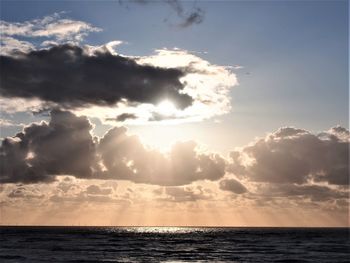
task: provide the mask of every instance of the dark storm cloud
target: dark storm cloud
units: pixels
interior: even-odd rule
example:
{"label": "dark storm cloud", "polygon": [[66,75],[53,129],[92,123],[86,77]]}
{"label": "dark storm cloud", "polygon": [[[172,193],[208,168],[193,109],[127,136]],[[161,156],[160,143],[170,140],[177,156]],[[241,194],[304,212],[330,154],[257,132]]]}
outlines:
{"label": "dark storm cloud", "polygon": [[22,53],[15,56],[0,56],[1,77],[0,94],[5,97],[38,98],[46,102],[56,103],[65,107],[76,107],[88,105],[112,105],[124,99],[131,102],[156,104],[165,97],[173,101],[182,109],[192,104],[192,97],[180,93],[184,87],[179,79],[184,76],[185,72],[179,69],[170,69],[138,64],[133,59],[111,54],[107,51],[94,53],[89,55],[79,46],[67,45],[61,45],[45,50],[32,51],[28,53]]}
{"label": "dark storm cloud", "polygon": [[240,151],[231,152],[231,163],[229,171],[239,176],[244,176],[248,179],[254,182],[303,184],[310,180],[318,182],[325,182],[336,185],[345,185],[349,184],[349,142],[350,140],[349,131],[344,128],[337,126],[328,131],[317,134],[313,134],[305,130],[290,127],[282,128],[266,137],[255,142],[245,147]]}
{"label": "dark storm cloud", "polygon": [[[32,124],[24,128],[23,132],[19,133],[13,137],[9,137],[4,139],[0,148],[0,182],[7,183],[13,183],[20,182],[24,183],[51,182],[55,180],[56,175],[71,175],[79,178],[114,179],[127,180],[139,183],[173,186],[187,184],[199,180],[217,180],[225,174],[225,163],[223,158],[216,154],[209,154],[197,153],[195,142],[185,142],[177,143],[172,149],[169,156],[155,150],[149,150],[139,141],[138,137],[127,135],[125,127],[117,127],[110,130],[99,141],[91,136],[90,132],[93,127],[86,117],[78,117],[69,112],[56,109],[51,112],[51,119],[49,123]],[[89,191],[96,191],[96,189],[89,189]]]}
{"label": "dark storm cloud", "polygon": [[238,181],[234,179],[226,179],[221,181],[220,180],[219,186],[221,190],[228,191],[232,192],[236,194],[242,194],[247,192],[247,190],[245,186]]}

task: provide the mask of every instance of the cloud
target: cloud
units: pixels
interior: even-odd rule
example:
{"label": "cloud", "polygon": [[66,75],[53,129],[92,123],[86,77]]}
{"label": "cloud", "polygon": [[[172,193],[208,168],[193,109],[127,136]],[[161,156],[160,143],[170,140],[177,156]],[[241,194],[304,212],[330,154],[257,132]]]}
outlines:
{"label": "cloud", "polygon": [[51,111],[51,119],[49,123],[43,122],[39,124],[34,123],[25,127],[23,131],[12,137],[5,138],[2,142],[0,149],[0,181],[4,183],[19,182],[27,183],[46,182],[51,182],[55,179],[55,175],[68,174],[83,178],[88,178],[92,176],[96,165],[95,145],[92,137],[90,133],[92,126],[86,117],[78,117],[71,113],[57,110]]}
{"label": "cloud", "polygon": [[204,18],[204,12],[202,9],[198,8],[196,8],[196,10],[187,15],[184,15],[184,21],[178,25],[180,26],[179,27],[185,28],[190,26],[194,24],[199,24],[203,22]]}
{"label": "cloud", "polygon": [[112,193],[112,189],[110,188],[101,188],[100,186],[96,185],[89,185],[86,189],[86,194],[93,195],[110,195]]}
{"label": "cloud", "polygon": [[9,55],[22,52],[29,52],[35,49],[35,46],[31,43],[27,41],[19,40],[15,38],[11,37],[4,35],[6,36],[1,35],[0,45],[1,49],[0,54],[3,55]]}
{"label": "cloud", "polygon": [[312,201],[324,201],[338,199],[347,199],[349,193],[345,191],[340,191],[326,186],[314,185],[280,185],[277,187],[270,187],[269,190],[270,194],[279,195],[283,197],[308,197],[312,199]]}
{"label": "cloud", "polygon": [[160,188],[153,191],[158,196],[157,199],[158,201],[171,202],[194,202],[200,200],[209,200],[213,198],[213,195],[210,189],[205,189],[201,186],[190,186],[186,187],[165,187],[164,189]]}
{"label": "cloud", "polygon": [[163,68],[149,65],[141,65],[131,58],[113,55],[109,52],[97,52],[92,55],[87,54],[80,46],[62,45],[45,50],[32,51],[16,57],[6,56],[0,56],[1,76],[1,83],[0,90],[2,96],[12,98],[39,98],[46,102],[50,102],[69,107],[79,107],[89,105],[113,105],[123,100],[140,103],[157,103],[166,97],[174,101],[179,108],[183,109],[192,103],[192,98],[188,95],[181,93],[184,86],[179,79],[186,74],[178,69]]}
{"label": "cloud", "polygon": [[101,140],[98,147],[98,151],[101,155],[102,163],[106,170],[104,173],[104,177],[115,179],[130,180],[134,182],[139,183],[174,186],[177,185],[184,185],[199,180],[216,180],[222,177],[225,172],[225,163],[223,158],[216,154],[206,154],[197,152],[195,143],[191,141],[187,142],[179,142],[174,145],[168,155],[163,154],[155,150],[149,150],[142,145],[137,136],[128,136],[124,127],[110,129],[107,133]]}
{"label": "cloud", "polygon": [[168,0],[164,2],[166,3],[175,11],[178,16],[182,21],[178,24],[179,27],[184,28],[191,26],[195,24],[199,24],[203,22],[204,18],[204,12],[201,8],[195,7],[193,7],[191,11],[187,12],[185,10],[182,5],[180,1],[176,0]]}
{"label": "cloud", "polygon": [[[181,28],[185,28],[189,27],[193,25],[202,23],[204,19],[205,13],[201,8],[197,7],[194,5],[190,10],[186,10],[183,6],[181,2],[182,1],[174,0],[168,0],[157,2],[158,1],[146,0],[134,0],[126,2],[129,3],[134,3],[144,5],[149,4],[162,3],[166,4],[175,12],[177,16],[180,21],[176,26]],[[166,22],[169,22],[169,18],[163,20]],[[120,1],[120,3],[124,3],[126,1]]]}
{"label": "cloud", "polygon": [[19,186],[11,191],[7,196],[10,198],[15,198],[32,199],[41,199],[45,196],[37,189],[32,187],[30,188]]}
{"label": "cloud", "polygon": [[228,113],[231,110],[230,91],[233,87],[239,85],[236,76],[228,67],[212,64],[204,59],[197,56],[188,51],[179,49],[168,50],[167,48],[161,50],[156,50],[156,55],[142,57],[138,58],[138,62],[142,64],[150,65],[167,68],[174,67],[182,69],[187,73],[181,79],[185,86],[183,92],[193,98],[192,105],[181,111],[175,111],[169,116],[162,116],[162,112],[159,112],[157,108],[150,109],[148,117],[148,121],[161,121],[169,123],[174,123],[194,121],[199,121]]}
{"label": "cloud", "polygon": [[[235,74],[231,73],[229,68],[212,64],[205,60],[184,50],[157,50],[154,55],[141,57],[131,57],[118,55],[111,47],[112,43],[100,47],[64,45],[18,54],[14,56],[0,56],[0,64],[2,68],[0,90],[0,105],[3,111],[7,112],[26,111],[40,112],[55,107],[66,107],[80,115],[86,115],[99,118],[102,122],[114,125],[118,122],[126,122],[130,124],[144,124],[152,121],[175,124],[186,122],[195,122],[228,113],[231,107],[230,97],[229,93],[232,87],[238,84]],[[164,116],[160,106],[162,102],[168,101],[175,106],[171,115]]]}
{"label": "cloud", "polygon": [[317,182],[325,182],[336,185],[349,185],[349,142],[350,140],[349,131],[342,127],[337,126],[327,131],[317,134],[313,134],[305,130],[291,127],[284,127],[251,144],[231,153],[231,163],[228,170],[236,175],[241,176],[255,182],[302,184],[312,181]]}
{"label": "cloud", "polygon": [[90,132],[93,127],[86,117],[79,117],[70,112],[56,109],[50,112],[51,119],[49,123],[43,122],[39,124],[34,123],[25,127],[23,131],[12,137],[8,137],[4,139],[0,148],[0,183],[15,183],[19,182],[26,183],[51,182],[55,180],[57,175],[71,175],[79,178],[92,179],[112,179],[127,180],[138,183],[175,186],[188,184],[194,181],[203,180],[217,180],[225,174],[225,161],[219,154],[201,153],[196,150],[196,142],[180,142],[174,145],[169,154],[164,154],[155,150],[147,149],[136,136],[128,135],[125,127],[117,127],[110,130],[99,140],[91,136]]}
{"label": "cloud", "polygon": [[20,127],[24,125],[21,123],[14,123],[13,121],[6,119],[4,119],[0,118],[0,126],[1,128],[8,127]]}
{"label": "cloud", "polygon": [[84,192],[81,192],[72,196],[54,194],[50,196],[49,200],[54,203],[59,203],[61,204],[67,202],[80,204],[85,202],[90,203],[99,203],[104,204],[111,203],[125,205],[129,205],[131,201],[124,199],[114,198],[113,196],[105,195],[96,195],[88,194]]}
{"label": "cloud", "polygon": [[221,190],[228,191],[232,192],[236,194],[242,194],[247,192],[248,191],[246,187],[238,181],[234,179],[225,179],[221,181],[220,180],[219,185]]}
{"label": "cloud", "polygon": [[174,114],[169,115],[165,115],[161,113],[155,112],[153,112],[151,117],[147,120],[151,122],[157,122],[166,120],[175,121],[184,119],[186,117],[178,117]]}
{"label": "cloud", "polygon": [[[97,47],[87,46],[81,47],[66,45],[26,53],[21,56],[4,56],[0,58],[0,64],[7,64],[3,67],[5,72],[1,77],[2,82],[0,86],[0,105],[3,111],[7,112],[26,111],[40,112],[57,106],[68,107],[78,115],[85,115],[98,118],[106,124],[115,124],[123,121],[129,124],[145,124],[154,121],[158,122],[176,124],[186,122],[197,122],[227,113],[231,110],[230,89],[238,84],[235,74],[231,73],[229,68],[212,64],[205,60],[184,50],[157,50],[154,55],[141,57],[127,57],[116,54],[108,45]],[[160,106],[165,100],[174,105],[172,114],[164,115]],[[122,71],[114,66],[120,66],[124,71],[130,71],[120,77],[114,71]],[[142,77],[149,74],[153,76],[149,77],[156,83],[147,82]],[[44,57],[29,66],[28,64],[42,54]],[[107,57],[114,61],[114,65],[107,63]],[[153,75],[148,69],[153,69],[159,74]],[[105,65],[105,68],[97,66],[97,62]],[[135,80],[129,86],[129,80]],[[46,70],[39,70],[42,66]],[[139,75],[142,70],[147,71]],[[84,61],[84,65],[78,62]],[[100,74],[101,70],[105,72]]]}
{"label": "cloud", "polygon": [[[65,211],[89,207],[95,208],[116,205],[123,209],[131,203],[135,206],[142,207],[146,204],[153,204],[162,208],[167,207],[171,210],[188,206],[215,211],[231,209],[229,213],[235,208],[275,211],[278,215],[282,210],[325,212],[332,216],[336,212],[346,213],[348,207],[349,188],[345,185],[331,182],[343,182],[337,173],[328,175],[323,170],[321,180],[312,165],[306,180],[301,180],[298,174],[287,173],[281,168],[272,168],[257,153],[269,155],[270,152],[279,152],[283,156],[295,156],[311,163],[316,160],[318,167],[341,167],[343,153],[343,144],[349,145],[349,131],[343,127],[337,126],[327,131],[316,134],[300,129],[289,127],[282,128],[232,153],[231,160],[225,160],[218,154],[199,152],[196,142],[177,142],[167,154],[145,147],[136,135],[129,135],[125,127],[116,127],[110,130],[101,138],[91,136],[92,126],[86,117],[79,117],[70,112],[55,109],[50,114],[50,122],[33,123],[11,138],[5,138],[0,148],[0,182],[5,184],[0,189],[0,199],[8,211],[25,207],[29,209],[41,207],[54,213],[60,207],[65,206]],[[272,175],[252,174],[254,164],[259,166],[258,171],[276,172]],[[235,169],[235,180],[227,171],[227,164],[231,173]],[[283,165],[291,163],[277,159]],[[293,166],[287,166],[295,171],[300,171]],[[311,149],[316,143],[320,148]],[[274,178],[278,175],[286,179]],[[25,185],[14,185],[21,182]]]}
{"label": "cloud", "polygon": [[58,182],[56,189],[60,191],[59,192],[67,193],[76,190],[81,188],[76,184],[74,182],[71,178],[72,177],[65,177],[64,179]]}
{"label": "cloud", "polygon": [[[92,32],[98,32],[102,29],[92,26],[91,24],[81,21],[64,18],[61,17],[65,12],[60,12],[38,19],[22,22],[9,22],[1,20],[0,23],[0,29],[2,37],[1,40],[2,53],[9,53],[19,50],[23,52],[34,49],[34,46],[27,41],[20,41],[15,39],[15,37],[20,37],[28,39],[33,38],[45,38],[50,40],[45,40],[42,44],[48,43],[49,42],[57,44],[70,42],[71,43],[77,43],[83,40],[83,38]],[[13,43],[9,43],[10,40]]]}
{"label": "cloud", "polygon": [[[232,153],[228,162],[218,154],[199,151],[196,143],[192,141],[175,143],[167,154],[144,146],[137,136],[128,134],[125,127],[115,127],[111,129],[101,138],[93,137],[91,131],[93,127],[87,118],[83,116],[79,117],[70,112],[56,109],[50,112],[50,122],[34,123],[25,127],[23,131],[12,137],[8,137],[3,140],[0,149],[0,182],[5,183],[48,183],[54,181],[58,175],[69,175],[84,179],[123,180],[139,183],[166,186],[178,186],[187,185],[197,181],[217,181],[224,178],[219,183],[220,189],[238,194],[248,193],[246,186],[248,184],[253,193],[261,185],[267,184],[271,186],[280,185],[284,192],[296,193],[317,191],[308,185],[318,185],[323,193],[327,193],[322,184],[328,183],[331,190],[331,184],[335,187],[342,187],[348,183],[348,159],[349,131],[339,126],[318,134],[313,134],[305,130],[288,127],[280,129],[255,142]],[[239,178],[244,178],[244,185],[235,179],[228,179],[223,177],[227,171],[233,173]],[[85,191],[89,194],[104,192],[93,186]],[[64,193],[71,188],[62,181],[58,187]]]}
{"label": "cloud", "polygon": [[[85,22],[61,17],[65,14],[61,12],[39,19],[22,22],[14,22],[0,21],[2,31],[0,64],[1,68],[0,103],[2,110],[8,113],[18,111],[37,111],[57,107],[69,109],[80,115],[86,115],[99,118],[103,123],[114,124],[125,121],[129,124],[145,124],[152,121],[167,123],[195,122],[228,113],[231,107],[229,90],[238,83],[231,67],[215,65],[188,51],[176,48],[155,50],[155,54],[147,56],[127,56],[118,54],[115,47],[124,41],[112,41],[101,46],[81,45],[84,36],[92,32],[97,32],[102,30]],[[162,116],[158,104],[165,100],[170,101],[176,108],[171,116]],[[187,14],[178,1],[166,1],[179,14]],[[199,20],[195,12],[184,19],[186,24]]]}
{"label": "cloud", "polygon": [[288,199],[299,198],[303,199],[307,198],[314,202],[318,202],[334,200],[339,199],[347,199],[349,196],[349,192],[325,186],[319,185],[310,185],[312,184],[307,185],[287,184],[268,184],[266,185],[259,185],[256,195],[257,193],[258,198],[266,197],[281,198],[290,198]]}
{"label": "cloud", "polygon": [[114,120],[118,122],[123,122],[130,119],[137,119],[137,116],[133,113],[123,113],[119,115],[115,118],[108,118],[105,120],[109,120],[114,121]]}

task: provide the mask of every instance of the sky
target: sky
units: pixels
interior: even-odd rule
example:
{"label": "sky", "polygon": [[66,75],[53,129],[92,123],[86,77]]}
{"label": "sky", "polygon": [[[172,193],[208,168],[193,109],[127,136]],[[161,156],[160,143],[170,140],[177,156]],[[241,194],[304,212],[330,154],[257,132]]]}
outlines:
{"label": "sky", "polygon": [[0,178],[1,224],[58,225],[130,225],[285,226],[349,226],[349,156],[348,1],[150,1],[146,0],[124,1],[0,1],[1,52],[0,65],[1,71],[0,94],[1,115]]}

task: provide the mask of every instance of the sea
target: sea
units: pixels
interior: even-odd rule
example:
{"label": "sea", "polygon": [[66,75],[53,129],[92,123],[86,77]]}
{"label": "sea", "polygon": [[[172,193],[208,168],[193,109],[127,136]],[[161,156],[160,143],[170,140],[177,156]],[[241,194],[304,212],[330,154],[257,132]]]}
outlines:
{"label": "sea", "polygon": [[0,226],[0,262],[138,262],[317,262],[328,262],[333,263],[350,262],[350,228],[277,228],[235,227],[231,228],[203,227],[38,227]]}

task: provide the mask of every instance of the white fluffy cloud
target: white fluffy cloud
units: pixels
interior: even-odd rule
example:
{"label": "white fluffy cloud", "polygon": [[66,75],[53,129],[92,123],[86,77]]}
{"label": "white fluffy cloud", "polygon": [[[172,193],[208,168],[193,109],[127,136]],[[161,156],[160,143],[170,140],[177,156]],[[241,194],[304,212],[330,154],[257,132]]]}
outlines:
{"label": "white fluffy cloud", "polygon": [[156,55],[138,58],[139,63],[143,64],[147,64],[159,67],[170,68],[174,67],[184,69],[187,74],[181,78],[181,82],[185,84],[184,93],[190,95],[194,100],[193,104],[189,107],[182,111],[174,112],[173,117],[181,121],[198,121],[227,113],[231,110],[229,91],[233,87],[239,84],[235,74],[227,67],[213,64],[204,59],[185,50],[177,49],[161,49],[156,51]]}
{"label": "white fluffy cloud", "polygon": [[[1,54],[9,54],[15,51],[19,51],[26,52],[30,50],[34,50],[35,46],[30,41],[31,38],[42,38],[46,39],[42,43],[43,46],[50,44],[57,44],[69,42],[73,43],[77,43],[83,40],[83,38],[92,32],[97,32],[102,30],[85,22],[61,17],[65,14],[63,12],[59,13],[55,13],[51,15],[23,22],[9,22],[1,20],[0,22],[1,42]],[[16,37],[23,37],[27,39],[26,41],[16,39]]]}

